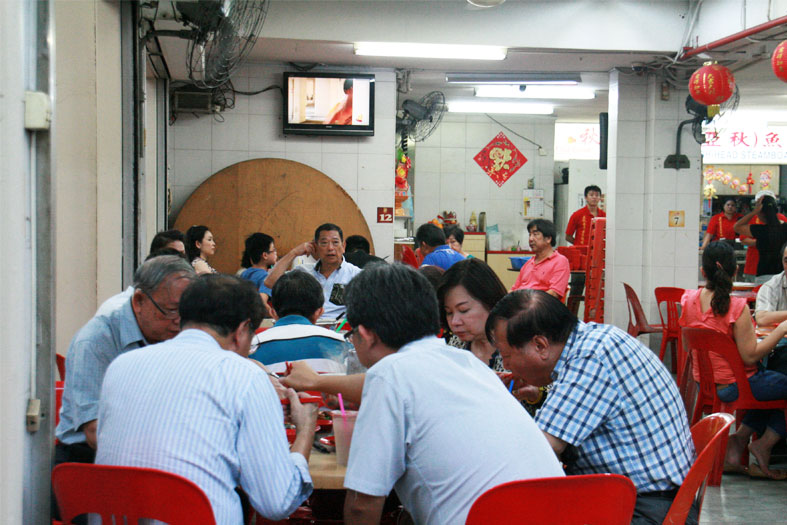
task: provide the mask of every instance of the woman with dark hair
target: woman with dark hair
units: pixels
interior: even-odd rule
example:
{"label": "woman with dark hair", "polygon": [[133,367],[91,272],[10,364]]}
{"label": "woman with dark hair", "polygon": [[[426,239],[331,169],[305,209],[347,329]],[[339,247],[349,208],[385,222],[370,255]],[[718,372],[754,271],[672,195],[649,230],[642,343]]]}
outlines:
{"label": "woman with dark hair", "polygon": [[[680,325],[684,327],[706,328],[723,333],[734,340],[742,359],[752,392],[761,401],[787,399],[787,376],[778,372],[758,369],[758,363],[787,333],[787,321],[782,322],[766,337],[758,343],[746,299],[731,296],[732,285],[737,267],[733,248],[723,241],[712,242],[704,251],[702,258],[702,272],[706,279],[706,287],[695,290],[687,290],[682,297]],[[729,437],[726,459],[729,469],[735,469],[742,452],[754,432],[761,437],[747,446],[758,461],[750,467],[750,475],[778,479],[787,479],[787,471],[768,470],[772,446],[786,435],[784,412],[772,410],[748,410],[737,432]],[[719,398],[726,402],[735,400],[739,394],[732,370],[724,359],[712,354],[710,358]],[[692,359],[692,374],[695,381],[699,381],[699,368],[696,359]]]}
{"label": "woman with dark hair", "polygon": [[474,256],[466,254],[463,250],[464,231],[456,225],[445,229],[446,240],[451,249],[459,253],[466,258],[470,258]]}
{"label": "woman with dark hair", "polygon": [[268,270],[277,262],[277,252],[275,247],[273,238],[267,234],[256,232],[247,237],[245,241],[245,249],[242,256],[241,266],[246,269],[240,275],[241,278],[251,281],[257,286],[258,290],[262,296],[263,304],[267,305],[267,301],[271,294],[271,289],[264,285],[264,281],[268,274]]}
{"label": "woman with dark hair", "polygon": [[[783,270],[780,253],[781,248],[787,240],[787,224],[781,222],[779,218],[775,198],[769,195],[764,195],[757,201],[753,210],[739,219],[734,226],[735,232],[742,236],[753,237],[756,241],[756,246],[759,253],[759,261],[757,267],[757,276],[755,282],[762,284]],[[764,224],[748,224],[756,216],[760,217]]]}
{"label": "woman with dark hair", "polygon": [[212,234],[207,226],[200,225],[196,225],[189,228],[186,233],[186,251],[188,258],[197,274],[218,273],[207,261],[207,257],[214,255],[216,248],[216,244]]}
{"label": "woman with dark hair", "polygon": [[737,203],[735,197],[728,197],[724,199],[723,211],[711,217],[701,247],[704,250],[711,241],[716,241],[724,239],[734,242],[736,237],[734,229],[734,225],[742,215],[737,212]]}

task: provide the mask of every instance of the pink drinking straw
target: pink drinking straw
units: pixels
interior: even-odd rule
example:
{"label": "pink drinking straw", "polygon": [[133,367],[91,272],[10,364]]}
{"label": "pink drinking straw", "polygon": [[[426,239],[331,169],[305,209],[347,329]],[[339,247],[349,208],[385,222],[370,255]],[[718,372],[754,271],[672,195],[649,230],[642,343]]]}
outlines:
{"label": "pink drinking straw", "polygon": [[341,393],[337,393],[339,405],[343,420],[344,420],[346,424],[346,414]]}

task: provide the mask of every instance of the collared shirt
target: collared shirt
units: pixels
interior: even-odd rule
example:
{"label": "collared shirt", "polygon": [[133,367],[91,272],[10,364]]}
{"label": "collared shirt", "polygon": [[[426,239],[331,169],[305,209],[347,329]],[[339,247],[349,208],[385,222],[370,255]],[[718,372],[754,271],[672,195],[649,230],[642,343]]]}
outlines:
{"label": "collared shirt", "polygon": [[112,361],[121,354],[144,346],[146,342],[138,325],[129,300],[121,307],[113,311],[109,315],[93,317],[73,338],[66,355],[66,374],[60,419],[55,435],[64,445],[85,442],[84,432],[78,430],[80,426],[97,418],[100,391],[105,372]]}
{"label": "collared shirt", "polygon": [[437,266],[445,270],[447,270],[455,263],[465,259],[464,256],[450,248],[447,244],[436,247],[434,250],[424,257],[421,265],[432,265]]}
{"label": "collared shirt", "polygon": [[488,489],[501,483],[518,479],[564,476],[563,472],[545,437],[493,372],[470,352],[449,347],[439,338],[427,337],[408,344],[374,364],[367,372],[360,411],[354,430],[347,471],[344,481],[345,487],[371,496],[387,496],[393,486],[405,507],[419,524],[463,524],[470,507],[477,497]]}
{"label": "collared shirt", "polygon": [[[343,299],[344,287],[362,270],[343,259],[339,267],[335,270],[326,278],[320,271],[322,261],[318,261],[314,266],[304,265],[296,266],[293,270],[304,271],[314,276],[318,281],[322,287],[324,296],[323,313],[323,317],[328,318],[335,319],[345,312],[346,308]],[[335,302],[331,301],[332,295],[335,300],[340,302]]]}
{"label": "collared shirt", "polygon": [[593,218],[600,217],[606,217],[606,213],[601,208],[597,208],[597,215],[593,215],[589,210],[588,206],[584,206],[572,214],[569,220],[565,234],[574,236],[574,246],[585,246],[589,245],[590,238],[591,222]]}
{"label": "collared shirt", "polygon": [[272,373],[282,373],[286,372],[286,362],[304,360],[317,372],[326,373],[347,373],[346,360],[352,345],[345,341],[343,335],[319,326],[315,326],[306,318],[300,315],[289,315],[277,320],[274,326],[256,335],[252,342],[252,353],[250,357],[266,365]]}
{"label": "collared shirt", "polygon": [[176,338],[120,356],[108,369],[102,390],[99,414],[97,464],[132,466],[161,469],[188,478],[202,489],[210,500],[217,524],[242,524],[242,508],[234,487],[240,486],[249,497],[253,507],[272,520],[283,519],[293,512],[313,490],[306,460],[301,454],[290,453],[283,425],[283,414],[280,402],[265,372],[255,364],[235,353],[221,348],[213,337],[201,330],[189,329],[179,334]]}
{"label": "collared shirt", "polygon": [[765,311],[769,312],[782,311],[787,310],[787,278],[784,271],[775,275],[761,286],[757,294],[756,305],[755,312]]}
{"label": "collared shirt", "polygon": [[694,449],[684,407],[674,380],[655,354],[634,338],[614,326],[579,322],[569,337],[552,373],[553,383],[548,397],[536,416],[536,422],[542,430],[578,448],[578,460],[569,472],[573,474],[612,473],[625,475],[633,481],[639,493],[674,489],[680,486],[694,459]]}
{"label": "collared shirt", "polygon": [[741,214],[735,213],[732,219],[728,219],[724,213],[720,213],[715,215],[710,219],[706,233],[712,235],[712,241],[716,241],[722,239],[735,240],[737,235],[734,231],[733,226],[742,216]]}
{"label": "collared shirt", "polygon": [[99,307],[93,316],[106,315],[126,304],[134,294],[134,286],[129,286],[127,289],[105,300]]}
{"label": "collared shirt", "polygon": [[553,290],[562,298],[566,294],[570,277],[570,265],[568,259],[557,251],[553,251],[551,255],[537,263],[535,256],[531,257],[523,266],[514,284],[511,289],[511,291],[522,289],[532,289],[546,291]]}
{"label": "collared shirt", "polygon": [[272,294],[271,289],[264,285],[264,281],[268,275],[268,271],[259,268],[255,268],[248,268],[241,273],[240,277],[254,283],[257,287],[259,292],[267,294],[270,298]]}

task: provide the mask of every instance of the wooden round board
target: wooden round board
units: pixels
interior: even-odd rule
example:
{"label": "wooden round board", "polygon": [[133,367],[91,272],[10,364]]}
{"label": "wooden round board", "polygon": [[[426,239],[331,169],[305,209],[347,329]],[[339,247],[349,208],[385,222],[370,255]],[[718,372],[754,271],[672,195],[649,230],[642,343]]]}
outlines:
{"label": "wooden round board", "polygon": [[173,226],[184,233],[193,225],[207,225],[217,241],[216,254],[208,262],[220,272],[233,274],[239,269],[246,236],[257,231],[273,236],[279,255],[283,255],[298,244],[313,239],[314,231],[320,224],[331,222],[341,227],[345,238],[351,235],[362,235],[373,244],[368,224],[352,198],[334,181],[320,171],[300,163],[282,159],[269,158],[249,160],[232,165],[214,174],[199,186],[186,201]]}

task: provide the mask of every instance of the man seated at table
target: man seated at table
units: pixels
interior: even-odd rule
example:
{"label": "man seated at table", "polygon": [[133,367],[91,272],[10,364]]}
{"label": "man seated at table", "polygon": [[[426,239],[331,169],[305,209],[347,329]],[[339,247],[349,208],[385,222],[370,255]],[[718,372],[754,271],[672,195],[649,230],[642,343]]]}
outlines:
{"label": "man seated at table", "polygon": [[271,313],[276,321],[273,327],[262,332],[255,337],[252,343],[253,352],[250,357],[264,364],[272,373],[285,373],[286,363],[290,361],[305,360],[316,371],[326,373],[346,373],[345,360],[348,354],[349,345],[340,334],[314,324],[323,312],[323,294],[321,286],[314,277],[304,272],[289,272],[277,280],[273,288],[270,304]]}
{"label": "man seated at table", "polygon": [[[549,294],[535,290],[523,290],[508,294],[490,312],[486,326],[487,335],[501,353],[506,368],[535,388],[552,384],[549,395],[536,415],[536,422],[557,454],[564,452],[569,444],[576,448],[577,458],[568,465],[568,474],[615,473],[630,477],[638,491],[633,523],[661,523],[694,460],[694,448],[685,410],[674,380],[655,354],[636,339],[614,326],[581,322],[562,304]],[[697,510],[695,506],[686,523],[696,523]]]}
{"label": "man seated at table", "polygon": [[56,448],[56,463],[67,462],[93,463],[96,446],[96,432],[99,396],[103,378],[109,364],[118,356],[131,350],[172,338],[180,332],[178,307],[183,290],[196,278],[193,268],[186,260],[178,256],[157,256],[145,262],[136,272],[134,278],[134,294],[124,305],[108,314],[94,317],[74,336],[66,355],[66,373],[60,421],[55,432],[59,442]]}
{"label": "man seated at table", "polygon": [[281,403],[265,371],[247,358],[252,337],[263,316],[262,300],[253,284],[233,276],[207,274],[201,277],[185,290],[179,309],[182,331],[175,339],[119,356],[108,368],[100,395],[97,464],[129,466],[159,469],[183,476],[197,484],[210,500],[216,523],[242,523],[242,507],[234,488],[241,487],[255,509],[268,519],[280,520],[292,513],[312,492],[312,483],[308,468],[308,460],[314,437],[317,405],[302,405],[293,390],[287,390],[291,417],[298,434],[290,451],[284,430]]}
{"label": "man seated at table", "polygon": [[440,267],[447,271],[454,263],[465,259],[465,257],[452,249],[448,246],[444,230],[432,223],[425,223],[416,230],[415,243],[423,256],[422,265],[432,265]]}
{"label": "man seated at table", "polygon": [[264,282],[265,286],[272,289],[276,282],[288,269],[296,257],[315,254],[318,262],[314,265],[298,265],[295,270],[304,271],[315,277],[322,287],[324,299],[323,308],[323,316],[332,319],[337,319],[345,313],[344,288],[356,275],[360,273],[361,269],[346,261],[343,255],[345,247],[343,233],[340,227],[331,223],[326,223],[319,226],[315,231],[314,240],[298,245],[284,256],[280,258],[277,264],[272,268]]}
{"label": "man seated at table", "polygon": [[360,235],[353,235],[346,238],[345,259],[359,268],[364,268],[368,263],[385,262],[382,258],[370,254],[371,248],[369,241],[364,237]]}
{"label": "man seated at table", "polygon": [[431,524],[463,523],[471,505],[486,490],[501,483],[519,479],[562,476],[562,469],[541,432],[495,374],[471,353],[450,347],[435,335],[440,329],[437,298],[427,279],[410,267],[395,265],[372,265],[352,281],[347,288],[347,317],[353,328],[351,340],[363,365],[369,367],[365,380],[360,410],[355,426],[344,484],[348,491],[344,506],[346,523],[379,523],[384,500],[393,488],[416,523]]}
{"label": "man seated at table", "polygon": [[[780,255],[784,270],[770,279],[761,286],[757,294],[755,310],[755,319],[758,325],[764,327],[774,326],[787,319],[787,252],[787,242],[781,248]],[[787,341],[781,341],[774,349],[767,361],[767,368],[787,374]]]}
{"label": "man seated at table", "polygon": [[566,293],[570,276],[570,267],[568,259],[554,249],[556,242],[556,230],[553,222],[543,219],[536,219],[529,222],[528,227],[530,249],[535,253],[523,266],[511,290],[528,289],[542,290],[559,299],[563,299]]}

